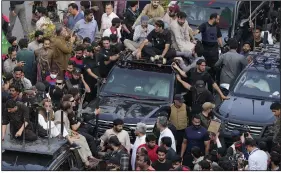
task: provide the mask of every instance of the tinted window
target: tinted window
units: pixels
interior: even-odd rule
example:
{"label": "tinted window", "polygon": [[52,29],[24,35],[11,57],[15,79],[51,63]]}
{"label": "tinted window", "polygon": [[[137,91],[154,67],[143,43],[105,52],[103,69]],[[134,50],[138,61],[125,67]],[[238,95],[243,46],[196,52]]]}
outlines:
{"label": "tinted window", "polygon": [[146,71],[135,69],[127,69],[116,67],[107,79],[107,81],[102,91],[103,93],[114,94],[124,94],[137,97],[166,99],[170,98],[171,91],[173,87],[173,76],[172,74],[152,72],[150,71]]}
{"label": "tinted window", "polygon": [[234,89],[234,93],[237,94],[241,94],[253,97],[258,97],[262,98],[263,97],[265,98],[280,99],[280,74],[276,73],[267,73],[260,71],[255,71],[249,70],[251,71],[245,71],[243,75],[241,76]]}
{"label": "tinted window", "polygon": [[216,13],[220,15],[220,22],[219,24],[220,28],[224,29],[228,29],[232,24],[232,20],[233,12],[235,6],[235,2],[225,3],[221,2],[217,2],[215,1],[211,3],[210,1],[184,1],[179,4],[180,6],[181,11],[185,12],[187,15],[187,21],[192,25],[198,26],[207,21],[212,13]]}

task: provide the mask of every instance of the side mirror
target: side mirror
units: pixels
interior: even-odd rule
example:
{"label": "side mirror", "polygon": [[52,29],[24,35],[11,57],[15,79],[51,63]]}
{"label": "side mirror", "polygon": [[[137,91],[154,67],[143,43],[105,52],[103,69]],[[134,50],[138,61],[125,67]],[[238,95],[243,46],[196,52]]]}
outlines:
{"label": "side mirror", "polygon": [[230,38],[226,37],[224,39],[225,43],[227,43],[229,39]]}
{"label": "side mirror", "polygon": [[230,84],[222,83],[224,84],[220,84],[220,87],[226,90],[229,90],[230,86]]}

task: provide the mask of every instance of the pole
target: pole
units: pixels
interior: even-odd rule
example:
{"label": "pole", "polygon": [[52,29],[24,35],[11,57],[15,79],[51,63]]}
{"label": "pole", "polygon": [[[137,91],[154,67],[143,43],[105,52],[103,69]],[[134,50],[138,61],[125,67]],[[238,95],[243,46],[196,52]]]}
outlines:
{"label": "pole", "polygon": [[48,147],[50,150],[50,139],[51,129],[51,125],[50,114],[48,110],[47,111],[47,117],[49,125],[48,134]]}
{"label": "pole", "polygon": [[63,127],[64,123],[63,122],[63,111],[61,109],[61,138],[63,138],[63,132],[64,128]]}
{"label": "pole", "polygon": [[[100,85],[101,79],[98,79],[97,82],[97,87],[96,102],[96,108],[99,109],[99,99]],[[98,130],[99,116],[97,115],[95,115],[96,122],[95,129],[95,138],[98,139]],[[98,64],[98,58],[96,54],[94,54],[96,63],[96,66],[100,66]]]}

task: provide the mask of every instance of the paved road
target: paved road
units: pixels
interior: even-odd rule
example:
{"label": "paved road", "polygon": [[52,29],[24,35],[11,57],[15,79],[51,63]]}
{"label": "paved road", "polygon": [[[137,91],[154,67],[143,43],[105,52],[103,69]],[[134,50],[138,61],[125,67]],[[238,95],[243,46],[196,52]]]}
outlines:
{"label": "paved road", "polygon": [[[26,10],[26,14],[27,22],[29,30],[30,31],[32,31],[34,27],[31,26],[32,9],[32,6],[28,4],[32,2],[33,1],[27,1],[25,2]],[[24,35],[23,34],[22,27],[20,22],[18,18],[17,18],[13,31],[13,36],[16,36],[18,40],[22,38],[23,38]],[[9,13],[10,1],[3,1],[1,2],[2,4],[2,13],[8,16],[9,18]]]}

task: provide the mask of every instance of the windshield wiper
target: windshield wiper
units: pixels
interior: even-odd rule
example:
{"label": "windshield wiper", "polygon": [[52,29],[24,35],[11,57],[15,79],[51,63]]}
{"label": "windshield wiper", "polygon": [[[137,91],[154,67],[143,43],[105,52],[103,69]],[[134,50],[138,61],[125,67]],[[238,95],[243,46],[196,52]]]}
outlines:
{"label": "windshield wiper", "polygon": [[119,94],[115,93],[116,94],[102,95],[104,97],[120,97],[127,98],[131,98],[139,100],[139,98],[135,96],[127,95],[123,94]]}
{"label": "windshield wiper", "polygon": [[164,99],[155,98],[151,98],[143,97],[145,98],[141,98],[138,100],[143,100],[156,101],[167,101]]}

